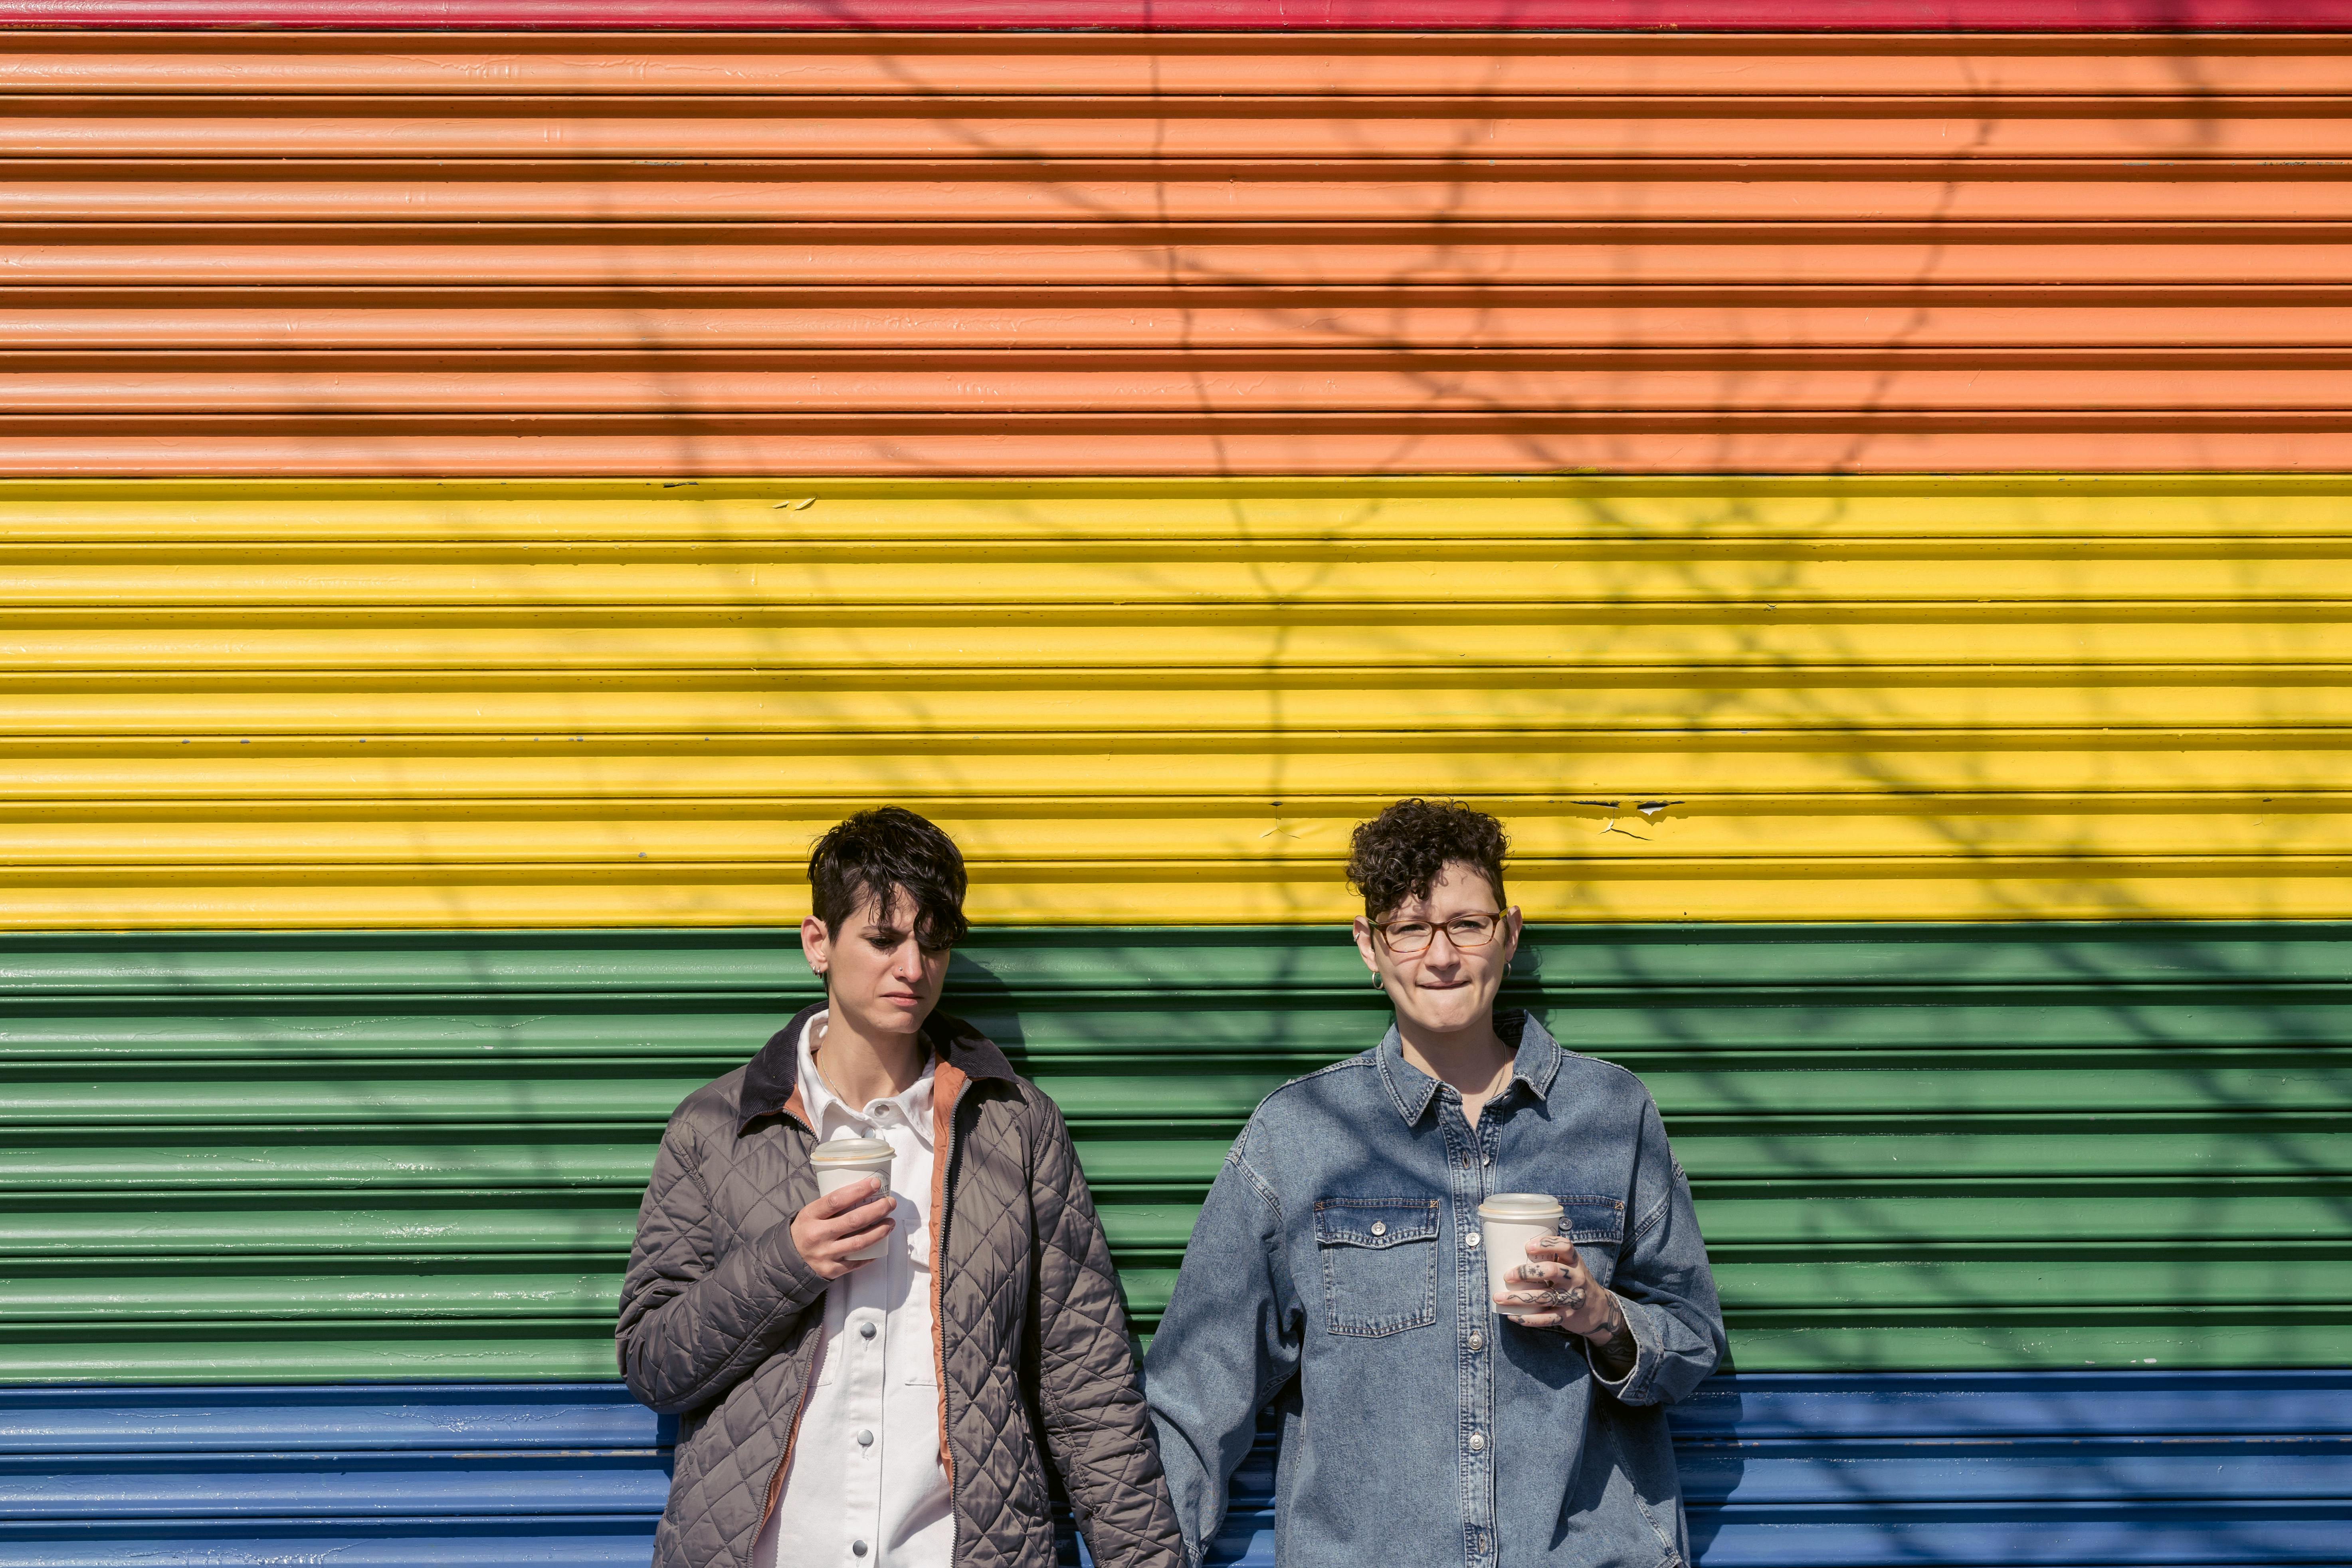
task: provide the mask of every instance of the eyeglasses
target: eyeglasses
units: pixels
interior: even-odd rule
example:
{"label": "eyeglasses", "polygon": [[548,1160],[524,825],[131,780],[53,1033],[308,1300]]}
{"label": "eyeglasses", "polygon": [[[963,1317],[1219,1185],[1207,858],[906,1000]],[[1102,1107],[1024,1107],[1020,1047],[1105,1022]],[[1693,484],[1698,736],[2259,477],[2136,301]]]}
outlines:
{"label": "eyeglasses", "polygon": [[1416,956],[1427,951],[1441,928],[1455,950],[1474,950],[1491,943],[1505,916],[1497,912],[1456,915],[1444,921],[1408,921],[1372,924],[1372,930],[1379,934],[1390,952],[1397,956]]}

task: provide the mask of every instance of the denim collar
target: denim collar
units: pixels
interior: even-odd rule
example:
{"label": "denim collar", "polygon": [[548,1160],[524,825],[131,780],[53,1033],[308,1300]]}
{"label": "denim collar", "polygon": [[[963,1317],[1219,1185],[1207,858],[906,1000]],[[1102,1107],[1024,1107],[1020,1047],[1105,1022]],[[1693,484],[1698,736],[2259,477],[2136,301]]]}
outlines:
{"label": "denim collar", "polygon": [[[1548,1095],[1564,1052],[1544,1026],[1523,1009],[1498,1007],[1493,1019],[1496,1036],[1507,1042],[1517,1037],[1511,1080],[1526,1086],[1539,1100]],[[1400,1030],[1392,1021],[1374,1057],[1384,1086],[1407,1127],[1418,1124],[1439,1088],[1439,1081],[1410,1064],[1402,1056]]]}

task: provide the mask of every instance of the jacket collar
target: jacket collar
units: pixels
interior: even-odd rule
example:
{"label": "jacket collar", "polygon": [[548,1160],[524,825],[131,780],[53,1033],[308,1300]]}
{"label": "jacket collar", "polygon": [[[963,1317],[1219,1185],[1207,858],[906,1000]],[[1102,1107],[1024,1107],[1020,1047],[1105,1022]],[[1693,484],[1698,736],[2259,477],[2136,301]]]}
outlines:
{"label": "jacket collar", "polygon": [[[1517,1037],[1511,1081],[1525,1085],[1538,1100],[1547,1097],[1565,1053],[1544,1026],[1524,1009],[1498,1008],[1493,1022],[1497,1036],[1507,1043]],[[1396,1110],[1409,1128],[1419,1123],[1439,1088],[1438,1080],[1408,1063],[1402,1054],[1401,1033],[1393,1021],[1375,1054],[1381,1078]]]}
{"label": "jacket collar", "polygon": [[[821,999],[804,1007],[767,1041],[748,1065],[739,1089],[736,1110],[739,1134],[760,1118],[787,1114],[805,1128],[810,1123],[802,1105],[797,1080],[799,1035],[809,1020],[826,1006]],[[922,1025],[922,1034],[935,1058],[944,1067],[958,1068],[966,1079],[1013,1080],[1017,1076],[998,1047],[966,1021],[935,1009]]]}

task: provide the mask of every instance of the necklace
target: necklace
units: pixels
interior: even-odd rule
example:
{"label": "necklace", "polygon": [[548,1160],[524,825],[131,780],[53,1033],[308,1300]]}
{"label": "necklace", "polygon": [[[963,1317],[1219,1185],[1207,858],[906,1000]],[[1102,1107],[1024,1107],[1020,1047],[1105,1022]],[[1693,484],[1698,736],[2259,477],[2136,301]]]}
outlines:
{"label": "necklace", "polygon": [[1473,1100],[1481,1108],[1497,1095],[1509,1080],[1511,1070],[1514,1065],[1513,1059],[1507,1058],[1496,1073],[1492,1075],[1485,1087],[1473,1097],[1465,1095],[1465,1103]]}

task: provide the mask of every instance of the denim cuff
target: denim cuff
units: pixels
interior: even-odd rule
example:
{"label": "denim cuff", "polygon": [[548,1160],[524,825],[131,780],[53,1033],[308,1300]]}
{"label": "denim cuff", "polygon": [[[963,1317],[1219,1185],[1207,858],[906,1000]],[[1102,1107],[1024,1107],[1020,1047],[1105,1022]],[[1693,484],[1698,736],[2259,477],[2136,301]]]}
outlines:
{"label": "denim cuff", "polygon": [[1589,1340],[1585,1346],[1594,1381],[1608,1390],[1622,1402],[1632,1405],[1648,1403],[1647,1391],[1659,1364],[1655,1348],[1655,1329],[1644,1321],[1649,1310],[1620,1295],[1617,1299],[1636,1352],[1633,1364],[1622,1378],[1613,1380],[1603,1374]]}

